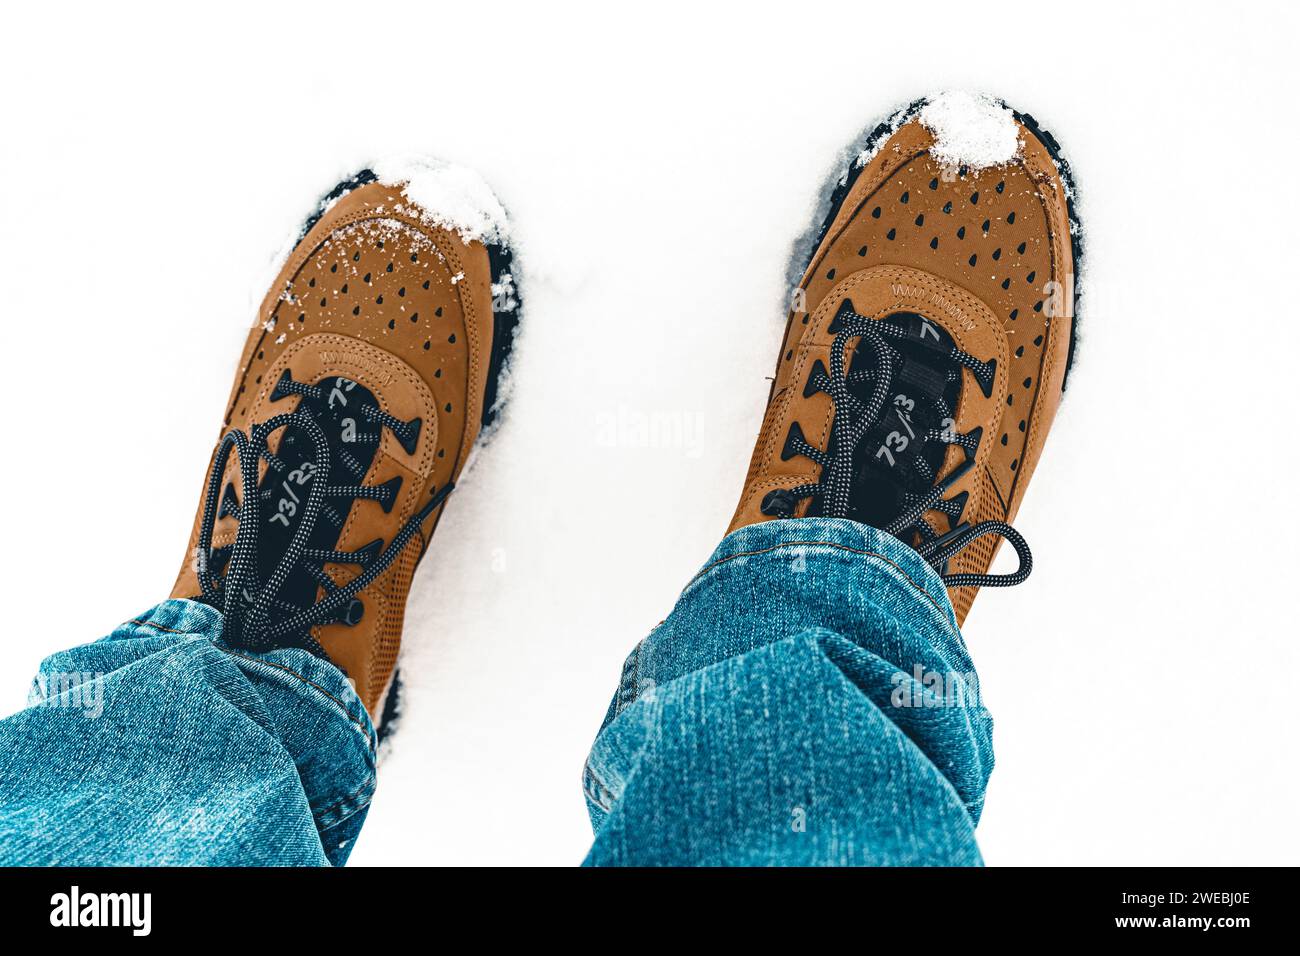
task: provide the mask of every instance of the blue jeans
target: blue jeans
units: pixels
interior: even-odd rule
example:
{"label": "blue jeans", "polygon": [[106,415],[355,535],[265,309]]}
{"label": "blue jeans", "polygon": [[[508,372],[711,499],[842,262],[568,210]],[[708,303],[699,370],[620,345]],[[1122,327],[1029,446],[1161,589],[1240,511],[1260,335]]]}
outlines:
{"label": "blue jeans", "polygon": [[[672,613],[633,651],[582,774],[595,836],[587,864],[979,864],[974,832],[992,762],[991,726],[944,588],[934,571],[909,548],[871,528],[844,520],[804,519],[763,523],[732,533],[687,587]],[[220,614],[196,602],[169,600],[96,642],[54,655],[41,664],[30,706],[0,723],[0,864],[343,864],[364,820],[375,786],[375,732],[342,672],[298,649],[249,654],[220,646]]]}

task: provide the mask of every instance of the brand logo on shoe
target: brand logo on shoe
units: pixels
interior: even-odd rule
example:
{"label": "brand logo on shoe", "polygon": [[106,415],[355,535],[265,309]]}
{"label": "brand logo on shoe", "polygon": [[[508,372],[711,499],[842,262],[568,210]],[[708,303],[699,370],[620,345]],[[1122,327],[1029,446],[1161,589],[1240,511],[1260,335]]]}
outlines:
{"label": "brand logo on shoe", "polygon": [[335,349],[322,349],[317,354],[322,364],[331,369],[353,369],[360,370],[365,378],[378,387],[390,386],[394,381],[394,376],[390,370],[359,353]]}
{"label": "brand logo on shoe", "polygon": [[966,332],[974,331],[977,327],[974,321],[969,318],[963,309],[941,294],[935,291],[902,283],[892,283],[891,288],[892,294],[901,299],[921,299],[936,307]]}

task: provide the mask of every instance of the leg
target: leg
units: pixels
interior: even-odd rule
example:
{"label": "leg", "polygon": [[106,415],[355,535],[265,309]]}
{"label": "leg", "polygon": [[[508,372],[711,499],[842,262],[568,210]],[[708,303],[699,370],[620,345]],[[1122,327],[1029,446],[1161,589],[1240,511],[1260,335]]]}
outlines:
{"label": "leg", "polygon": [[[919,101],[873,128],[835,184],[792,302],[763,421],[729,535],[668,618],[634,653],[590,758],[585,781],[596,834],[591,863],[978,863],[974,833],[992,760],[989,725],[959,629],[980,588],[1020,584],[1033,569],[1029,545],[1012,524],[1060,401],[1074,341],[1073,291],[1079,229],[1060,146],[1032,120],[988,96],[957,93]],[[1015,572],[990,574],[999,536],[1016,550]]]}
{"label": "leg", "polygon": [[363,822],[374,790],[375,735],[364,707],[339,669],[299,648],[253,653],[220,647],[221,615],[208,606],[184,600],[169,600],[99,641],[51,656],[41,666],[28,708],[0,722],[0,865],[92,864],[97,865],[342,865]]}
{"label": "leg", "polygon": [[378,164],[336,185],[311,212],[259,311],[240,358],[172,599],[102,641],[53,656],[43,666],[34,705],[0,724],[0,863],[341,863],[346,859],[374,790],[375,731],[392,699],[405,604],[414,573],[481,431],[499,410],[498,383],[512,344],[518,309],[503,210],[474,173],[435,161]]}
{"label": "leg", "polygon": [[585,767],[584,783],[596,836],[588,864],[945,864],[979,864],[974,832],[992,763],[991,722],[979,703],[977,684],[942,581],[916,552],[878,530],[847,520],[805,519],[751,525],[728,536],[682,596],[672,613],[629,657],[619,689]]}

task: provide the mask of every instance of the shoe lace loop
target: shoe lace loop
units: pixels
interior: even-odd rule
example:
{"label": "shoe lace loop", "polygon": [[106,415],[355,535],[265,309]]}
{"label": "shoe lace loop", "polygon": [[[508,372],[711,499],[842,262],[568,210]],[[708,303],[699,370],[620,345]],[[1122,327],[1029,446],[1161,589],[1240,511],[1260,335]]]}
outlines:
{"label": "shoe lace loop", "polygon": [[[859,315],[846,298],[829,329],[835,334],[827,367],[815,362],[804,395],[826,392],[834,406],[829,443],[824,451],[808,442],[797,422],[792,426],[782,457],[805,456],[821,467],[818,481],[768,493],[761,506],[764,514],[791,518],[800,501],[811,500],[825,517],[848,518],[853,502],[856,460],[860,468],[859,446],[870,432],[879,431],[889,413],[897,414],[900,430],[889,433],[869,466],[899,486],[901,510],[880,528],[910,545],[939,573],[946,586],[1012,586],[1026,580],[1032,569],[1032,555],[1025,539],[1006,521],[959,522],[967,496],[946,497],[954,484],[973,467],[983,429],[977,428],[964,434],[956,432],[953,411],[942,394],[942,385],[959,386],[962,367],[969,370],[986,395],[991,394],[996,361],[985,362],[963,351],[929,321],[913,313],[897,313],[878,320]],[[946,562],[979,538],[996,534],[1010,543],[1018,556],[1018,569],[1007,574],[947,573]],[[920,377],[930,379],[914,399],[895,389],[906,360],[897,346],[905,343],[929,356]],[[927,443],[959,446],[966,459],[941,481],[922,451]],[[942,427],[915,429],[910,411],[922,400]],[[952,529],[941,536],[924,516],[933,509],[947,516]],[[850,341],[857,339],[857,354],[850,369],[845,359]],[[942,382],[930,370],[934,365],[942,368]],[[906,469],[897,467],[906,458]]]}
{"label": "shoe lace loop", "polygon": [[[340,528],[344,521],[329,502],[334,499],[375,501],[389,512],[396,498],[400,477],[372,487],[357,481],[333,483],[330,479],[339,465],[355,474],[358,462],[348,463],[346,450],[334,462],[325,432],[311,410],[304,405],[253,425],[248,432],[232,428],[221,439],[208,476],[199,529],[196,566],[202,601],[222,611],[224,643],[258,650],[281,646],[300,646],[324,656],[324,651],[309,629],[328,623],[357,624],[362,608],[356,596],[390,567],[425,521],[453,490],[454,484],[448,481],[401,527],[385,547],[380,539],[354,550],[310,546],[314,530],[324,513]],[[284,482],[293,498],[296,526],[285,550],[268,575],[263,572],[258,556],[263,524],[277,519],[276,511],[266,507],[267,493],[259,490],[259,461],[265,461],[269,471],[294,477],[298,483]],[[310,440],[311,457],[295,470],[269,450],[269,440],[277,430],[291,426]],[[374,425],[389,429],[412,452],[419,432],[419,418],[407,423],[381,411],[362,406],[358,412]],[[307,607],[280,599],[281,590],[294,570],[305,572],[326,593]],[[239,522],[234,544],[212,548],[215,521],[231,515]],[[271,398],[292,394],[319,396],[319,387],[293,382],[286,371]],[[339,586],[323,567],[330,563],[357,565],[361,573]],[[221,489],[231,454],[239,459],[239,492],[231,482]],[[368,437],[377,442],[378,432]]]}

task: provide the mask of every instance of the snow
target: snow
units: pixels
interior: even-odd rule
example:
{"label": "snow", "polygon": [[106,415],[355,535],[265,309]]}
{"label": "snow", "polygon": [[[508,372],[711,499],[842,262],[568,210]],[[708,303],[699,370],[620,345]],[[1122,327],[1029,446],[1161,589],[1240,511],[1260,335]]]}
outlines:
{"label": "snow", "polygon": [[[904,124],[916,119],[928,129],[934,140],[929,152],[939,163],[953,168],[965,166],[975,170],[1006,164],[1019,156],[1020,147],[1018,127],[1010,110],[990,94],[977,91],[952,90],[920,98],[919,108],[910,105],[897,108],[881,121],[888,131],[857,152],[854,165],[862,166],[871,161],[894,133]],[[842,181],[848,173],[846,169],[835,181]],[[877,124],[873,122],[866,129],[872,132]]]}
{"label": "snow", "polygon": [[919,120],[930,132],[935,140],[929,152],[942,165],[955,167],[964,166],[977,170],[1009,163],[1019,154],[1020,147],[1018,127],[1010,110],[985,92],[950,91],[933,96],[920,111]]}
{"label": "snow", "polygon": [[[969,4],[927,4],[922,55],[904,10],[807,2],[799,14],[823,39],[792,35],[790,13],[692,6],[598,7],[562,19],[547,5],[414,4],[392,11],[420,54],[379,42],[339,46],[357,7],[320,0],[309,17],[268,3],[214,18],[179,4],[167,17],[124,20],[114,8],[86,6],[67,30],[49,5],[15,6],[6,26],[29,39],[0,59],[7,89],[0,170],[10,184],[0,242],[9,390],[38,400],[41,415],[15,405],[6,421],[5,632],[0,644],[0,705],[18,709],[40,656],[99,635],[167,594],[181,561],[254,303],[267,294],[270,253],[333,184],[379,155],[429,154],[477,172],[509,211],[524,316],[501,427],[454,493],[413,589],[406,626],[406,705],[355,863],[577,863],[590,843],[579,772],[628,652],[664,615],[725,530],[743,482],[783,330],[791,247],[813,219],[821,185],[861,150],[860,132],[896,105],[938,89],[986,89],[1057,134],[1078,176],[1089,255],[1083,314],[1086,351],[1016,524],[1034,548],[1035,573],[1023,586],[980,595],[965,631],[996,726],[997,759],[979,837],[991,864],[1289,863],[1300,857],[1293,809],[1300,796],[1291,675],[1300,672],[1289,593],[1300,569],[1289,535],[1242,509],[1264,477],[1300,474],[1300,448],[1278,436],[1288,417],[1300,327],[1274,293],[1296,269],[1300,192],[1233,162],[1243,142],[1264,134],[1270,157],[1300,153],[1294,114],[1296,15],[1179,6],[1176,43],[1167,10],[1131,5],[1120,31],[1104,7],[1041,7],[1032,18],[971,18]],[[1068,44],[1069,61],[1042,54],[1051,37]]]}
{"label": "snow", "polygon": [[477,240],[498,245],[508,239],[508,222],[504,208],[481,175],[467,167],[427,157],[404,157],[384,160],[371,164],[371,169],[382,183],[402,187],[402,193],[412,205],[398,211],[417,214],[426,224],[456,231],[466,242]]}

